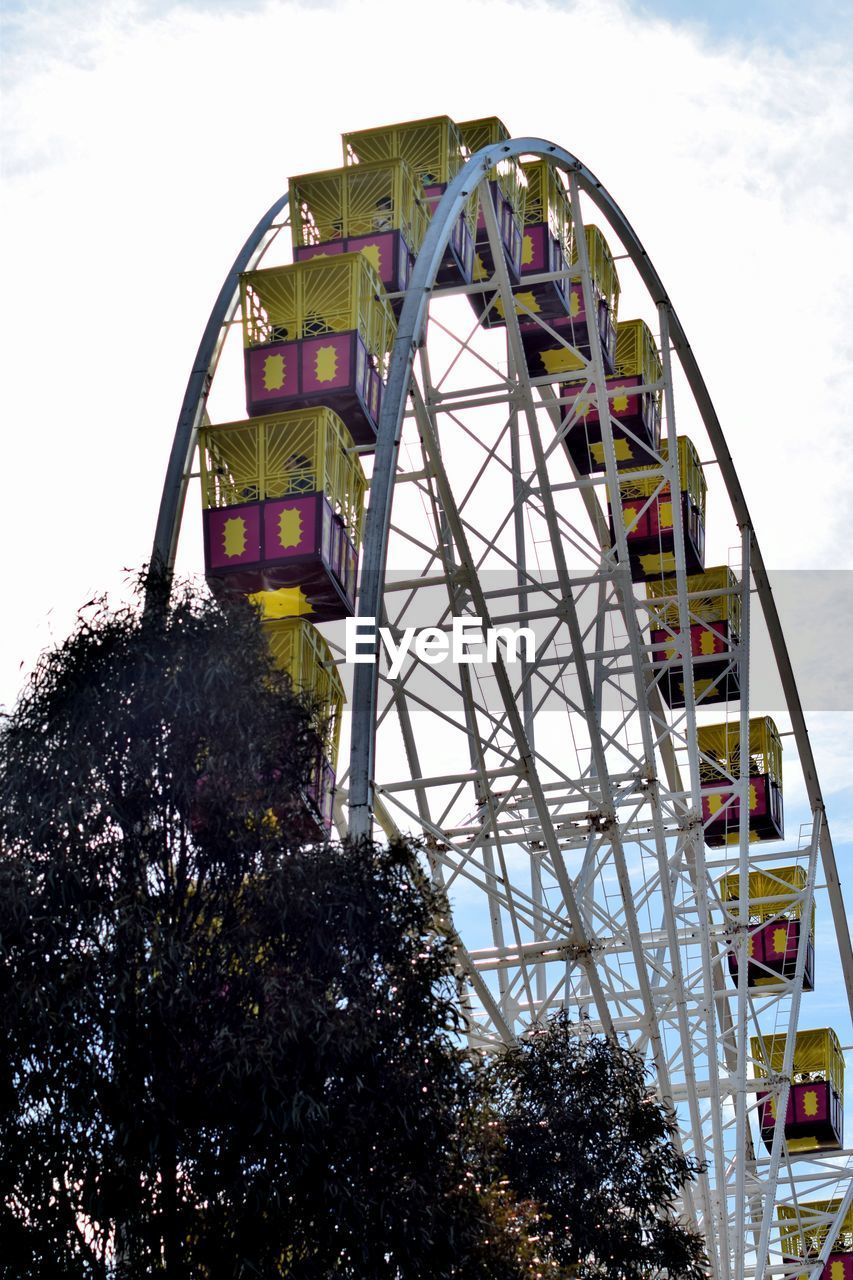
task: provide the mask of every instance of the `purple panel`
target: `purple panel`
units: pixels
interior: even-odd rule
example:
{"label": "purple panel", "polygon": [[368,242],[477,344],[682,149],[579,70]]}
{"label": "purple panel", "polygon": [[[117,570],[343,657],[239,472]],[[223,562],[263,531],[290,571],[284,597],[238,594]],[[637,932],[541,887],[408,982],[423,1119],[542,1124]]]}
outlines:
{"label": "purple panel", "polygon": [[423,189],[425,198],[430,210],[431,216],[434,211],[442,195],[446,189],[446,183],[434,183],[433,184],[425,185]]}
{"label": "purple panel", "polygon": [[301,390],[304,395],[351,387],[353,372],[353,333],[331,333],[321,337],[302,340],[300,344],[300,354]]}
{"label": "purple panel", "polygon": [[806,1131],[813,1125],[822,1125],[829,1117],[829,1094],[830,1086],[828,1081],[792,1084],[791,1090],[794,1106],[794,1122],[801,1131]]}
{"label": "purple panel", "polygon": [[256,503],[243,506],[205,511],[206,552],[207,566],[213,572],[258,562],[261,555],[260,532],[260,505]]}
{"label": "purple panel", "polygon": [[527,253],[523,253],[521,257],[530,259],[523,262],[521,268],[521,275],[541,273],[551,269],[551,265],[548,259],[549,235],[549,230],[546,224],[542,223],[525,225],[524,231]]}
{"label": "purple panel", "polygon": [[369,255],[371,262],[378,255],[378,273],[387,290],[394,291],[401,287],[397,271],[400,235],[399,231],[391,230],[360,237],[348,237],[347,242],[347,251],[356,252],[371,247],[375,252]]}
{"label": "purple panel", "polygon": [[299,393],[298,366],[298,344],[291,342],[271,344],[246,350],[246,370],[247,402],[250,415],[266,412],[269,407]]}
{"label": "purple panel", "polygon": [[[630,394],[631,389],[641,385],[642,378],[634,376],[621,378],[607,378],[606,383],[608,391],[617,393],[614,398],[609,400],[611,415],[617,418],[638,418],[640,414],[640,397],[635,394]],[[587,402],[582,418],[583,422],[589,424],[600,422],[597,404],[591,397],[589,389],[569,385],[562,391],[569,406],[579,395]],[[595,438],[600,438],[600,432]]]}
{"label": "purple panel", "polygon": [[[748,982],[752,982],[755,976],[764,972],[753,967],[756,962],[763,962],[765,958],[763,946],[763,930],[758,930],[751,934],[748,940]],[[730,973],[736,984],[739,968],[737,949],[733,947],[728,953],[728,965]]]}
{"label": "purple panel", "polygon": [[760,817],[766,815],[768,811],[766,778],[763,774],[750,779],[750,786],[755,795],[755,803],[750,805],[750,817]]}
{"label": "purple panel", "polygon": [[323,500],[320,495],[315,494],[303,497],[269,500],[264,505],[264,562],[275,562],[318,553],[318,530],[317,526],[318,506]]}
{"label": "purple panel", "polygon": [[332,256],[345,252],[345,245],[343,240],[325,242],[315,245],[297,247],[294,251],[294,261],[302,261],[321,256]]}
{"label": "purple panel", "polygon": [[[761,931],[763,940],[764,954],[768,962],[788,960],[796,961],[800,934],[800,920],[791,920],[777,919],[766,924]],[[782,943],[781,949],[777,944],[781,939]]]}

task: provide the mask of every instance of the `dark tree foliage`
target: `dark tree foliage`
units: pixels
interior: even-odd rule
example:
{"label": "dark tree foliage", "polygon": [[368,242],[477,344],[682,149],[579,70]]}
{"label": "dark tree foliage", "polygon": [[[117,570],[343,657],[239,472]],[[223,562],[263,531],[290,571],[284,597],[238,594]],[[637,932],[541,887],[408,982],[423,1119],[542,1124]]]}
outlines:
{"label": "dark tree foliage", "polygon": [[459,1044],[451,947],[441,928],[443,904],[418,872],[417,851],[407,845],[323,847],[306,844],[301,791],[316,749],[308,711],[270,664],[254,614],[184,597],[147,613],[94,606],[63,645],[45,657],[2,732],[0,902],[0,1228],[5,1266],[14,1277],[275,1277],[345,1280],[462,1277],[508,1280],[533,1274],[513,1248],[521,1229],[491,1213],[490,1194],[470,1171],[476,1125],[472,1076]]}
{"label": "dark tree foliage", "polygon": [[685,1183],[696,1177],[699,1168],[677,1150],[672,1114],[650,1093],[642,1060],[633,1050],[578,1029],[563,1011],[492,1064],[490,1071],[505,1173],[517,1195],[538,1205],[547,1227],[541,1251],[577,1280],[649,1280],[663,1273],[671,1280],[701,1280],[708,1272],[702,1239],[673,1216],[675,1200]]}

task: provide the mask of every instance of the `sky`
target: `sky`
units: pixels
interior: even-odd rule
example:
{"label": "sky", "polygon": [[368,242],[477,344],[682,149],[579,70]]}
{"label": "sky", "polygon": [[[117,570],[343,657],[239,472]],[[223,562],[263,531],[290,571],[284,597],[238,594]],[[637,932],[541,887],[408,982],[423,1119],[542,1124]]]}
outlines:
{"label": "sky", "polygon": [[[66,635],[80,606],[103,590],[119,595],[148,555],[174,425],[201,332],[225,274],[252,226],[285,188],[287,176],[340,164],[340,132],[443,113],[459,119],[499,114],[514,136],[537,135],[566,147],[596,174],[630,219],[662,277],[704,372],[743,485],[766,562],[771,571],[832,572],[838,601],[849,598],[853,555],[853,467],[849,419],[853,390],[853,106],[851,5],[828,0],[805,7],[785,0],[701,3],[672,0],[433,0],[428,8],[397,0],[332,0],[305,4],[223,0],[5,1],[2,48],[2,384],[0,388],[6,485],[0,520],[5,609],[0,638],[0,703],[10,704],[41,649]],[[812,738],[841,857],[853,855],[853,711],[846,620],[804,604],[791,576],[785,615],[802,684],[821,672],[823,695],[812,709]],[[200,569],[198,531],[188,534],[184,568]]]}

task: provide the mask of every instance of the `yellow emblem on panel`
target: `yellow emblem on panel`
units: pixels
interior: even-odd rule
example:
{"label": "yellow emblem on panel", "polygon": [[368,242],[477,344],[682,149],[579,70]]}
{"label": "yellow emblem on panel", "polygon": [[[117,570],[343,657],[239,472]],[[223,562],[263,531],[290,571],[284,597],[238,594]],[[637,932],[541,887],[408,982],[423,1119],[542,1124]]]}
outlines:
{"label": "yellow emblem on panel", "polygon": [[583,368],[586,362],[563,346],[550,350],[546,350],[541,353],[541,359],[547,373],[561,373]]}
{"label": "yellow emblem on panel", "polygon": [[708,810],[711,815],[717,814],[723,806],[723,797],[718,793],[711,793],[707,795],[707,802]]}
{"label": "yellow emblem on panel", "polygon": [[750,934],[747,939],[747,955],[748,959],[752,959],[754,955],[754,936]]}
{"label": "yellow emblem on panel", "polygon": [[279,354],[268,356],[264,362],[263,375],[264,386],[266,390],[275,390],[283,387],[286,373],[284,357]]}
{"label": "yellow emblem on panel", "polygon": [[232,517],[225,520],[222,527],[223,546],[224,554],[230,558],[242,555],[246,550],[246,527],[245,520],[241,517]]}
{"label": "yellow emblem on panel", "polygon": [[541,308],[532,290],[516,294],[518,302],[527,310],[516,307],[517,314],[523,317],[528,313],[536,314],[540,313]]}
{"label": "yellow emblem on panel", "polygon": [[569,304],[569,313],[572,318],[576,317],[579,313],[581,309],[580,297],[577,292],[573,290],[570,295]]}
{"label": "yellow emblem on panel", "polygon": [[615,389],[623,394],[613,396],[612,407],[614,412],[625,412],[628,408],[628,396],[625,392],[624,388],[619,387]]}
{"label": "yellow emblem on panel", "polygon": [[813,1090],[808,1090],[804,1093],[803,1100],[803,1108],[804,1114],[808,1117],[815,1117],[818,1113],[818,1094]]}
{"label": "yellow emblem on panel", "polygon": [[280,513],[278,523],[278,540],[281,547],[286,549],[300,546],[303,536],[302,515],[298,508],[284,508]]}
{"label": "yellow emblem on panel", "polygon": [[378,244],[369,244],[361,247],[361,252],[368,260],[375,269],[378,274],[381,274],[381,262],[382,258],[381,249]]}
{"label": "yellow emblem on panel", "polygon": [[[613,442],[615,458],[617,462],[631,461],[633,454],[629,441],[621,438],[614,438]],[[604,443],[600,442],[590,443],[589,450],[591,457],[600,465],[605,463]],[[587,407],[582,411],[585,415],[591,404],[587,401]]]}
{"label": "yellow emblem on panel", "polygon": [[487,279],[487,273],[481,257],[476,251],[474,257],[473,276],[473,280],[479,282]]}
{"label": "yellow emblem on panel", "polygon": [[844,1262],[836,1260],[830,1263],[830,1280],[844,1280]]}
{"label": "yellow emblem on panel", "polygon": [[328,345],[317,349],[315,356],[315,376],[317,381],[322,383],[332,381],[337,374],[338,360],[337,350],[334,346]]}
{"label": "yellow emblem on panel", "polygon": [[623,506],[622,510],[624,525],[629,529],[633,526],[637,518],[639,508],[634,506]]}
{"label": "yellow emblem on panel", "polygon": [[673,551],[661,554],[640,555],[639,560],[643,573],[647,576],[675,572],[675,556]]}
{"label": "yellow emblem on panel", "polygon": [[524,234],[522,241],[521,266],[529,265],[533,260],[533,242],[532,237],[528,234]]}
{"label": "yellow emblem on panel", "polygon": [[[708,692],[712,687],[714,683],[713,679],[694,679],[694,694],[697,699]],[[683,691],[683,685],[681,687]]]}
{"label": "yellow emblem on panel", "polygon": [[673,523],[672,502],[659,502],[658,507],[658,523],[660,529],[667,529],[672,527]]}
{"label": "yellow emblem on panel", "polygon": [[712,655],[715,651],[715,637],[714,633],[707,629],[703,629],[700,640],[700,650],[703,655]]}
{"label": "yellow emblem on panel", "polygon": [[749,811],[752,812],[757,808],[757,796],[755,787],[750,784],[749,791]]}
{"label": "yellow emblem on panel", "polygon": [[787,947],[787,929],[783,927],[774,929],[772,939],[772,943],[773,951],[778,954],[783,954]]}

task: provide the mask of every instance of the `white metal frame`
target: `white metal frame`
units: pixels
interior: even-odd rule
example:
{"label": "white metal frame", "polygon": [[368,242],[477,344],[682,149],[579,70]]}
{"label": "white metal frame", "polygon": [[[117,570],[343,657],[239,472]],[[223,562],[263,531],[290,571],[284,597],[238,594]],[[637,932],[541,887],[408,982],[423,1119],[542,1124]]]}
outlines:
{"label": "white metal frame", "polygon": [[[832,844],[796,686],[746,503],[704,382],[662,284],[631,227],[594,175],[569,153],[540,139],[526,138],[483,149],[455,176],[437,208],[405,298],[382,411],[366,525],[359,612],[395,627],[428,622],[441,627],[470,612],[499,623],[537,621],[548,637],[534,660],[511,667],[497,658],[487,687],[467,668],[439,672],[412,657],[394,682],[379,667],[357,667],[352,709],[352,758],[336,813],[356,836],[373,829],[421,831],[434,877],[458,903],[479,902],[487,936],[457,936],[458,963],[467,980],[471,1042],[493,1052],[564,1003],[591,1027],[628,1038],[648,1058],[660,1095],[674,1107],[682,1148],[703,1162],[704,1172],[685,1195],[684,1214],[704,1228],[716,1280],[803,1272],[782,1260],[775,1205],[817,1196],[842,1200],[812,1277],[818,1276],[851,1199],[850,1152],[789,1155],[778,1122],[770,1154],[763,1155],[754,1120],[759,1084],[750,1071],[749,1036],[797,1027],[801,1003],[805,929],[794,979],[754,990],[746,986],[749,901],[731,911],[719,900],[718,880],[735,869],[743,886],[769,856],[747,840],[750,607],[752,590],[770,632],[812,812],[811,830],[797,848],[771,856],[778,864],[798,859],[808,870],[800,917],[807,922],[817,883],[827,887],[848,998],[853,1009],[853,959]],[[668,711],[658,687],[667,666],[652,661],[645,633],[647,611],[629,579],[624,526],[617,520],[611,547],[603,495],[619,492],[601,349],[595,333],[585,377],[602,419],[606,471],[584,478],[570,468],[560,442],[571,420],[559,402],[559,378],[529,378],[491,202],[483,202],[496,269],[492,282],[437,291],[434,278],[455,218],[499,158],[546,157],[567,177],[580,253],[573,275],[581,281],[588,317],[595,314],[583,230],[584,200],[603,214],[645,284],[658,319],[668,460],[660,459],[661,482],[679,491],[671,352],[676,353],[713,449],[741,537],[740,758],[741,840],[734,850],[706,850],[702,830],[696,725],[704,709],[692,699],[690,642],[669,663],[683,663],[689,697],[683,710]],[[239,271],[256,266],[279,229],[286,196],[261,220],[227,277],[199,349],[176,432],[153,551],[153,561],[172,566],[198,428],[236,302]],[[442,318],[447,299],[483,290],[500,295],[508,321],[503,359],[473,319],[459,331]],[[680,505],[675,503],[677,601],[682,619],[689,613]],[[781,1117],[790,1085],[792,1038],[781,1075],[760,1085],[775,1092]],[[412,557],[403,575],[386,573],[387,557],[404,544]],[[553,721],[562,717],[571,740],[564,754],[554,750]],[[733,945],[740,961],[737,988],[727,981],[726,956]],[[496,495],[493,514],[482,510],[483,492]],[[428,721],[439,738],[438,754],[424,729]],[[486,440],[477,437],[485,413],[491,425]]]}

